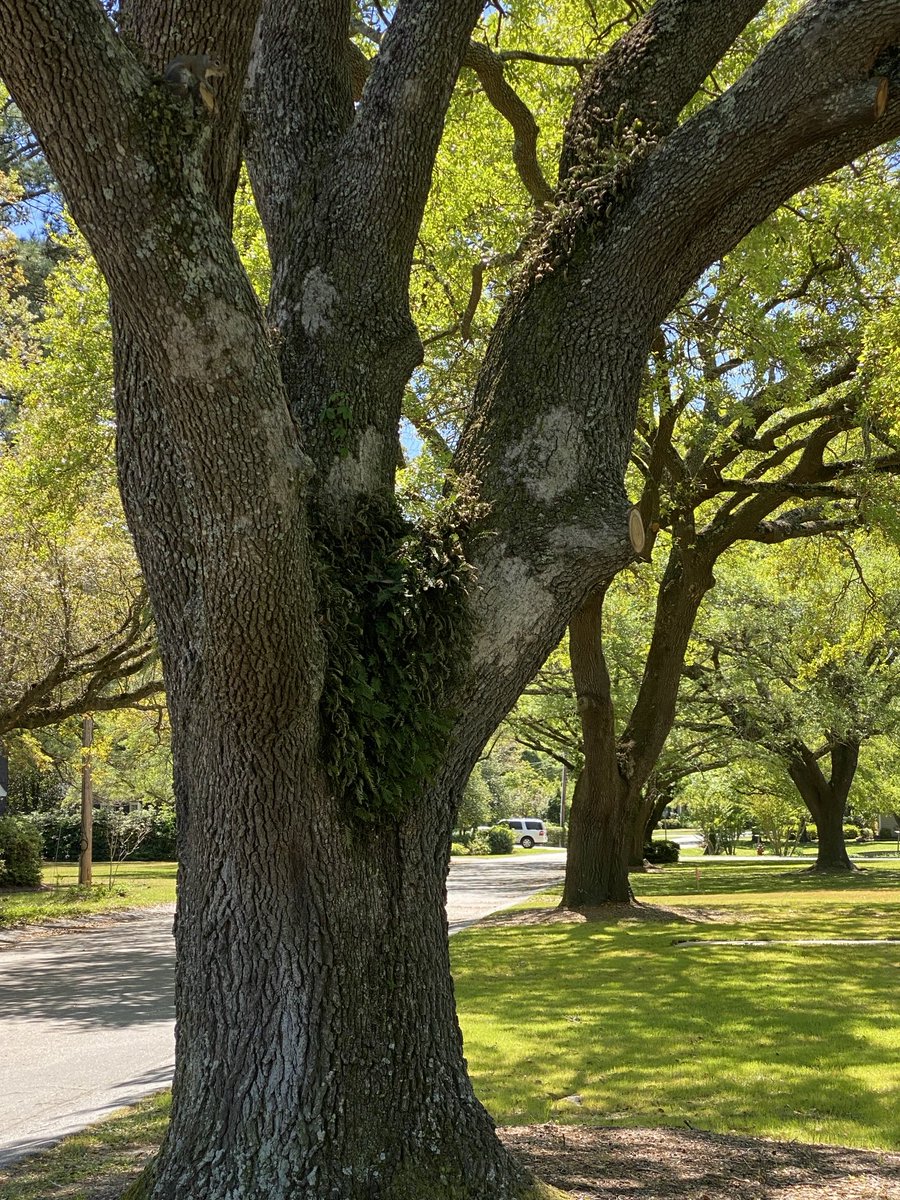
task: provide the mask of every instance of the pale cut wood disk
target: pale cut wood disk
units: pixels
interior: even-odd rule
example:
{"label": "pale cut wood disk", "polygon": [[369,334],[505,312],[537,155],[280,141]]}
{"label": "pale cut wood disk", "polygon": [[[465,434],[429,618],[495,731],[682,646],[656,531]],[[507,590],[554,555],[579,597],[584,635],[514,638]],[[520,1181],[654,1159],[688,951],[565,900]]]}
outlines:
{"label": "pale cut wood disk", "polygon": [[643,521],[639,510],[635,507],[630,510],[628,521],[628,531],[631,544],[636,553],[641,553],[645,544],[645,531]]}

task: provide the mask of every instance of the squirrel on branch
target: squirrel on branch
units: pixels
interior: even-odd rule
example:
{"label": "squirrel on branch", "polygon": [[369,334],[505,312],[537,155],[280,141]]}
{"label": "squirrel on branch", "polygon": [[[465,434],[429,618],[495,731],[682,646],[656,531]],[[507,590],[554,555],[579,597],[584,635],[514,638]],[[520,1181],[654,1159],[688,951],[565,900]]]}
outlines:
{"label": "squirrel on branch", "polygon": [[206,109],[211,113],[215,110],[215,91],[209,82],[214,78],[226,75],[228,70],[214,57],[206,55],[178,55],[167,64],[163,76],[164,81],[177,95],[184,96],[191,94],[199,95]]}

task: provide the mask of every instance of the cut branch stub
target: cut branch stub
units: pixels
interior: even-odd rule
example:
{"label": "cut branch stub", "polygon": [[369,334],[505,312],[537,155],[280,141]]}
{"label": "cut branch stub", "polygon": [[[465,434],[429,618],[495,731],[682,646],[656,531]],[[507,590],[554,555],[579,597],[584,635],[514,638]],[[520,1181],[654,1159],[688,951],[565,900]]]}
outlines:
{"label": "cut branch stub", "polygon": [[628,530],[630,542],[636,554],[641,554],[644,548],[646,539],[644,524],[639,508],[635,506],[630,511],[628,519]]}

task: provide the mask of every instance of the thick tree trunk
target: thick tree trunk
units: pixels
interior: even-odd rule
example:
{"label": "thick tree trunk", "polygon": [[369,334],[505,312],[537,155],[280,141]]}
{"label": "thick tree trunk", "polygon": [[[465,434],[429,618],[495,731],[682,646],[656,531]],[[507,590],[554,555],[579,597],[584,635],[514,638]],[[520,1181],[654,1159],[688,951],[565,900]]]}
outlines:
{"label": "thick tree trunk", "polygon": [[444,899],[446,856],[433,848],[446,841],[430,796],[403,823],[381,822],[365,833],[352,833],[321,781],[302,741],[285,721],[274,736],[258,721],[236,725],[205,708],[186,711],[176,704],[171,715],[178,743],[180,865],[177,931],[177,1061],[172,1119],[149,1194],[156,1200],[410,1200],[437,1195],[472,1200],[532,1195],[532,1183],[494,1136],[492,1121],[475,1097],[467,1077],[449,969]]}
{"label": "thick tree trunk", "polygon": [[833,790],[829,788],[829,792],[820,797],[814,808],[810,807],[817,827],[817,856],[813,870],[827,872],[856,870],[848,855],[843,832],[843,824],[845,813],[845,800],[834,794]]}
{"label": "thick tree trunk", "polygon": [[629,880],[630,847],[627,790],[623,787],[608,791],[592,787],[584,769],[576,782],[571,811],[570,833],[562,907],[573,909],[581,909],[609,903],[633,903],[634,897]]}
{"label": "thick tree trunk", "polygon": [[835,741],[830,745],[831,777],[826,779],[815,756],[802,744],[797,745],[788,767],[790,776],[816,823],[818,837],[816,862],[811,869],[817,872],[857,871],[847,852],[843,832],[843,824],[847,800],[858,762],[859,744],[854,741]]}

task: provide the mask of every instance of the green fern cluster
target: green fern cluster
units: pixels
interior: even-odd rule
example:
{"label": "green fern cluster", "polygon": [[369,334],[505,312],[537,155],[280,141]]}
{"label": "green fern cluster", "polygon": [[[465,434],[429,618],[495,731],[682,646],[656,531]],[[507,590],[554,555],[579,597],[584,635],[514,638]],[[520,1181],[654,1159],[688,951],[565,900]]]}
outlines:
{"label": "green fern cluster", "polygon": [[320,569],[321,616],[326,638],[327,661],[320,707],[323,757],[331,779],[352,823],[371,823],[400,816],[421,784],[436,767],[453,715],[451,704],[470,634],[466,591],[470,577],[458,531],[449,525],[412,524],[393,503],[384,509],[363,506],[337,539],[323,530],[317,540]]}

